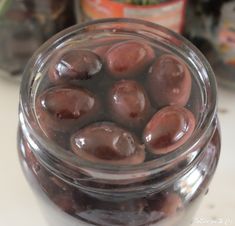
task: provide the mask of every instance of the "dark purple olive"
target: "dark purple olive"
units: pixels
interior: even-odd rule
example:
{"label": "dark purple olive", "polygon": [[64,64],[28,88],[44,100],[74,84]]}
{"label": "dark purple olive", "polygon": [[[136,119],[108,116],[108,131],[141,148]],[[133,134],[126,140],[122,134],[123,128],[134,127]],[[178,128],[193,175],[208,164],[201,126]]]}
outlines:
{"label": "dark purple olive", "polygon": [[190,96],[191,90],[191,84],[192,82],[191,75],[186,65],[177,57],[172,55],[167,54],[160,57],[153,65],[150,69],[148,79],[148,86],[151,97],[154,102],[158,106],[176,105],[185,106]]}
{"label": "dark purple olive", "polygon": [[41,168],[40,164],[37,159],[33,153],[32,148],[31,148],[29,143],[24,139],[23,140],[23,145],[25,158],[29,167],[30,167],[35,175],[38,176],[39,172],[40,174]]}
{"label": "dark purple olive", "polygon": [[101,58],[103,59],[105,56],[106,52],[110,49],[111,45],[104,45],[97,47],[95,49],[91,50]]}
{"label": "dark purple olive", "polygon": [[182,209],[183,209],[183,204],[181,199],[178,194],[172,193],[167,193],[169,194],[165,195],[165,199],[164,204],[161,209],[162,213],[163,211],[166,216],[171,216],[175,214],[176,214],[176,212]]}
{"label": "dark purple olive", "polygon": [[84,194],[77,189],[74,193],[75,201],[80,207],[76,213],[78,217],[79,217],[90,223],[89,225],[112,226],[144,226],[150,225],[150,221],[152,224],[152,214],[147,212],[148,208],[148,204],[145,198],[137,197],[130,197],[126,196],[125,198],[118,198],[112,197],[108,198],[102,195],[97,198],[93,197],[90,195]]}
{"label": "dark purple olive", "polygon": [[49,76],[52,81],[69,80],[86,80],[91,78],[98,73],[99,73],[102,67],[102,64],[99,57],[94,53],[88,50],[76,49],[74,50],[69,50],[58,57],[55,60],[49,68]]}
{"label": "dark purple olive", "polygon": [[156,113],[148,123],[144,131],[143,136],[146,145],[151,152],[155,154],[165,154],[170,152],[176,149],[185,143],[189,139],[193,132],[195,127],[195,117],[190,111],[185,108],[176,106],[169,106],[162,109]]}
{"label": "dark purple olive", "polygon": [[135,81],[129,80],[122,80],[115,83],[111,89],[109,96],[109,105],[111,110],[111,114],[116,121],[127,126],[133,126],[138,127],[146,123],[146,118],[148,117],[150,110],[150,103],[143,87]]}
{"label": "dark purple olive", "polygon": [[74,214],[77,208],[77,206],[75,202],[71,193],[67,192],[68,193],[64,193],[60,194],[56,193],[52,200],[59,208],[65,212],[70,214]]}
{"label": "dark purple olive", "polygon": [[140,43],[141,42],[133,41],[126,41],[121,43],[115,44],[107,51],[106,56],[106,61],[108,70],[111,74],[114,77],[118,79],[125,78],[134,77],[142,73],[153,60],[155,56],[155,54],[153,50],[149,45]]}
{"label": "dark purple olive", "polygon": [[88,126],[80,130],[73,135],[71,139],[71,143],[72,149],[77,156],[84,159],[94,162],[116,164],[125,164],[130,165],[143,163],[145,156],[144,149],[135,136],[129,132],[117,126],[114,123],[104,122],[101,123],[96,123]]}
{"label": "dark purple olive", "polygon": [[42,129],[46,130],[50,129],[58,131],[66,131],[76,125],[85,123],[97,115],[97,111],[99,104],[97,100],[94,95],[90,92],[84,89],[72,87],[61,87],[57,86],[59,87],[54,87],[47,90],[36,98],[36,106],[35,106],[37,118]]}
{"label": "dark purple olive", "polygon": [[167,192],[168,193],[161,194],[161,193],[153,195],[153,197],[152,197],[148,200],[149,208],[152,211],[156,211],[162,214],[162,216],[167,217],[175,215],[177,212],[178,211],[183,209],[183,205],[182,200],[179,195],[175,193],[171,193]]}

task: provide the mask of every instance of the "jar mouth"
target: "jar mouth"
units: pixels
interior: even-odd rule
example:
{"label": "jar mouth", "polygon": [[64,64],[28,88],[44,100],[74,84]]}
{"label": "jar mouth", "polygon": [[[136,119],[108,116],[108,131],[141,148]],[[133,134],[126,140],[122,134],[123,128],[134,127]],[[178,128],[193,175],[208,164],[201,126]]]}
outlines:
{"label": "jar mouth", "polygon": [[[40,156],[45,164],[49,166],[47,160],[49,155],[51,161],[64,163],[71,168],[83,168],[98,171],[104,173],[116,173],[120,175],[136,172],[142,172],[148,170],[155,170],[170,164],[180,158],[184,158],[198,146],[206,136],[216,116],[217,94],[214,74],[208,62],[199,50],[182,36],[168,29],[153,23],[137,19],[120,18],[104,19],[90,22],[80,25],[73,26],[57,34],[50,39],[36,51],[26,66],[22,80],[20,94],[20,120],[23,127],[27,128],[26,136],[30,133],[34,139],[28,138],[33,144],[37,143],[44,144],[45,149],[37,150],[35,154]],[[133,27],[133,31],[140,35],[144,35],[152,40],[163,40],[167,43],[171,43],[174,48],[179,50],[181,54],[191,65],[197,72],[200,82],[200,86],[203,98],[201,107],[203,112],[198,121],[198,125],[190,138],[181,146],[172,152],[161,156],[153,160],[145,162],[141,164],[128,166],[126,165],[120,166],[100,164],[95,164],[86,160],[75,159],[73,155],[68,154],[65,149],[51,142],[47,137],[42,134],[34,112],[34,107],[35,97],[32,91],[38,84],[40,80],[40,70],[45,62],[45,56],[54,50],[60,47],[61,43],[65,41],[70,40],[78,34],[76,33],[88,32],[96,29],[97,27],[104,32],[112,28],[113,32],[120,29],[128,31],[129,27]],[[56,164],[57,171],[61,167]]]}

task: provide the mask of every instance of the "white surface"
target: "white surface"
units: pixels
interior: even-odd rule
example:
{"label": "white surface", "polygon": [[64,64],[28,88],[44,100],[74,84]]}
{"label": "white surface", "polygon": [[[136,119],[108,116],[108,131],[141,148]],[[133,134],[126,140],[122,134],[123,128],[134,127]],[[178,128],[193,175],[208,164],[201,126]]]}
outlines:
{"label": "white surface", "polygon": [[[19,165],[16,147],[17,116],[18,102],[18,95],[19,89],[18,85],[0,79],[0,139],[1,143],[0,172],[0,226],[47,226],[38,206],[37,202],[22,173]],[[194,220],[193,226],[204,226],[227,225],[235,226],[235,138],[235,92],[230,92],[219,89],[219,114],[222,130],[222,150],[219,165],[215,176],[211,184],[209,192],[205,198]]]}

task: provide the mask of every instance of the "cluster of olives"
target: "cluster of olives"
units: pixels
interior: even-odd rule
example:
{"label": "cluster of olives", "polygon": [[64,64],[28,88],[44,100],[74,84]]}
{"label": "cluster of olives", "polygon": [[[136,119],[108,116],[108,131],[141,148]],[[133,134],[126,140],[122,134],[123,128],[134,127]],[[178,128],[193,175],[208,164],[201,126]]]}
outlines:
{"label": "cluster of olives", "polygon": [[[196,122],[194,114],[185,107],[190,97],[192,84],[191,74],[186,64],[179,58],[171,54],[165,53],[158,56],[153,48],[145,42],[125,40],[111,44],[103,45],[92,49],[78,48],[63,50],[51,61],[48,71],[48,77],[53,85],[37,95],[35,109],[38,121],[43,131],[50,137],[57,132],[66,134],[71,133],[69,140],[71,150],[80,158],[95,162],[117,164],[139,164],[145,161],[146,151],[156,156],[172,152],[187,141],[194,131]],[[134,131],[142,131],[138,135]]]}
{"label": "cluster of olives", "polygon": [[[140,225],[147,226],[154,223],[160,222],[159,225],[166,226],[175,225],[175,223],[179,221],[181,215],[184,211],[184,204],[180,195],[175,192],[169,191],[162,191],[158,193],[151,194],[146,197],[127,197],[124,199],[114,199],[112,200],[93,196],[75,187],[68,184],[64,181],[52,174],[39,163],[32,152],[30,147],[24,139],[25,156],[29,165],[36,177],[41,188],[52,202],[63,211],[77,218],[90,223],[90,225],[99,225],[104,226],[117,225],[121,226],[134,225]],[[102,187],[105,185],[98,185]]]}

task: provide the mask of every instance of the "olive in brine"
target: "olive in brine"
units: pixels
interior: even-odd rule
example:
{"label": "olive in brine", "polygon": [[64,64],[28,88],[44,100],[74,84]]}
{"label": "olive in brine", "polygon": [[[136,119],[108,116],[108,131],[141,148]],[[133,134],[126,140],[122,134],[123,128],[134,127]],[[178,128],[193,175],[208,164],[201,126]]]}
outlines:
{"label": "olive in brine", "polygon": [[71,80],[86,80],[91,78],[100,72],[102,65],[101,61],[98,55],[88,50],[74,49],[76,50],[70,50],[64,53],[58,57],[56,59],[49,68],[49,76],[52,81],[57,81],[64,80],[62,81]]}
{"label": "olive in brine", "polygon": [[148,87],[151,97],[151,98],[156,105],[161,107],[163,106],[174,105],[185,106],[190,96],[191,90],[192,81],[190,72],[189,72],[188,68],[180,59],[173,55],[165,54],[160,57],[152,66],[149,71],[148,80]]}
{"label": "olive in brine", "polygon": [[193,132],[195,127],[195,117],[190,111],[185,108],[176,106],[169,106],[162,109],[156,113],[148,123],[145,129],[143,134],[143,138],[147,147],[152,153],[157,154],[165,154],[175,150],[182,145],[189,139]]}
{"label": "olive in brine", "polygon": [[106,61],[108,70],[113,77],[118,79],[134,77],[142,73],[150,64],[153,60],[155,56],[153,49],[148,45],[135,41],[126,41],[121,43],[115,44],[107,51],[106,56]]}
{"label": "olive in brine", "polygon": [[102,60],[105,56],[106,52],[110,49],[111,45],[101,45],[103,46],[99,46],[92,50],[95,54],[97,54]]}
{"label": "olive in brine", "polygon": [[145,124],[150,111],[150,103],[144,89],[140,84],[135,81],[129,80],[122,80],[115,83],[111,89],[109,96],[109,105],[112,117],[118,122],[127,126],[135,127],[139,127]]}
{"label": "olive in brine", "polygon": [[79,130],[72,136],[71,141],[71,146],[73,151],[79,158],[88,160],[94,162],[102,163],[119,164],[124,164],[128,165],[139,164],[143,162],[145,157],[144,149],[135,136],[131,133],[119,127],[113,123],[107,122],[102,122],[100,123],[96,123]]}
{"label": "olive in brine", "polygon": [[48,89],[37,97],[35,106],[37,118],[43,130],[51,129],[55,131],[65,131],[79,124],[81,125],[90,120],[91,118],[96,117],[99,104],[97,98],[90,92],[88,90],[76,87],[61,87],[59,86]]}

